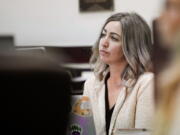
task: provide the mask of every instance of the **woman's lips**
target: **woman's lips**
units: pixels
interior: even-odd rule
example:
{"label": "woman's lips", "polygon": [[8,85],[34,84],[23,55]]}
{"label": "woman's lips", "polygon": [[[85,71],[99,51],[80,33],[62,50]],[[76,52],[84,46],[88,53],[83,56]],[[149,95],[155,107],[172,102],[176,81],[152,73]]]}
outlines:
{"label": "woman's lips", "polygon": [[99,54],[104,56],[105,55],[109,55],[109,52],[108,52],[104,50],[100,50],[99,52],[101,53]]}

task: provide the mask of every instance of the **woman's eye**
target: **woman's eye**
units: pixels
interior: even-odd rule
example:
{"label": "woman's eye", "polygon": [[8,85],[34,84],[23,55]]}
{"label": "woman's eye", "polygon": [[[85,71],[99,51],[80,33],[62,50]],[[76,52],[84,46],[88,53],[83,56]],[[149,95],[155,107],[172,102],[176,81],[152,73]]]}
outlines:
{"label": "woman's eye", "polygon": [[119,41],[119,39],[113,36],[110,38],[114,41]]}

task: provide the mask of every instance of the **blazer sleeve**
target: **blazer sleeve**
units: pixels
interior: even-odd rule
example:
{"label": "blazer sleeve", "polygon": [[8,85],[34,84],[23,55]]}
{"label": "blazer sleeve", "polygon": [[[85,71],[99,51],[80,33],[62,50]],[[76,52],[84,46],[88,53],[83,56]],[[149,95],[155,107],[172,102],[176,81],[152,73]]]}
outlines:
{"label": "blazer sleeve", "polygon": [[145,76],[142,79],[142,83],[141,81],[142,86],[140,86],[139,91],[137,97],[137,102],[135,118],[135,128],[140,128],[151,129],[152,127],[152,121],[154,113],[154,76],[153,74],[149,74]]}
{"label": "blazer sleeve", "polygon": [[95,77],[91,77],[85,81],[84,85],[83,96],[87,96],[90,97],[91,94],[93,89],[94,83],[94,81]]}

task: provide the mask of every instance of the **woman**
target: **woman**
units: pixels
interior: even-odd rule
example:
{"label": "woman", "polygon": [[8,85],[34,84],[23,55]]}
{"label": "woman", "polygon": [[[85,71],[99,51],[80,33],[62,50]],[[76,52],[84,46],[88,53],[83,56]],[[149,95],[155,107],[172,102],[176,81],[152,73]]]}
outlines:
{"label": "woman", "polygon": [[96,129],[96,134],[99,135],[112,134],[118,130],[122,129],[139,128],[143,128],[150,129],[151,125],[150,120],[152,119],[154,106],[153,105],[153,74],[150,72],[152,68],[151,56],[152,50],[152,46],[151,33],[149,28],[145,21],[138,15],[134,13],[117,13],[108,18],[105,23],[101,31],[101,33],[93,50],[93,54],[91,58],[91,62],[95,64],[94,71],[95,75],[89,79],[85,82],[84,91],[84,96],[88,96],[91,102],[93,115],[94,120]]}

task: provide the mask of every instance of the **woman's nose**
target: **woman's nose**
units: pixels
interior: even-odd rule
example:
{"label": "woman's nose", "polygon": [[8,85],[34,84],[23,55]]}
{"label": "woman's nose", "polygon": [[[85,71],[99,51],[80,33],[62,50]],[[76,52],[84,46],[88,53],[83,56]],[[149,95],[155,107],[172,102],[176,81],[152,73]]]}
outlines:
{"label": "woman's nose", "polygon": [[108,37],[104,37],[102,44],[103,47],[106,48],[110,45],[109,44]]}

